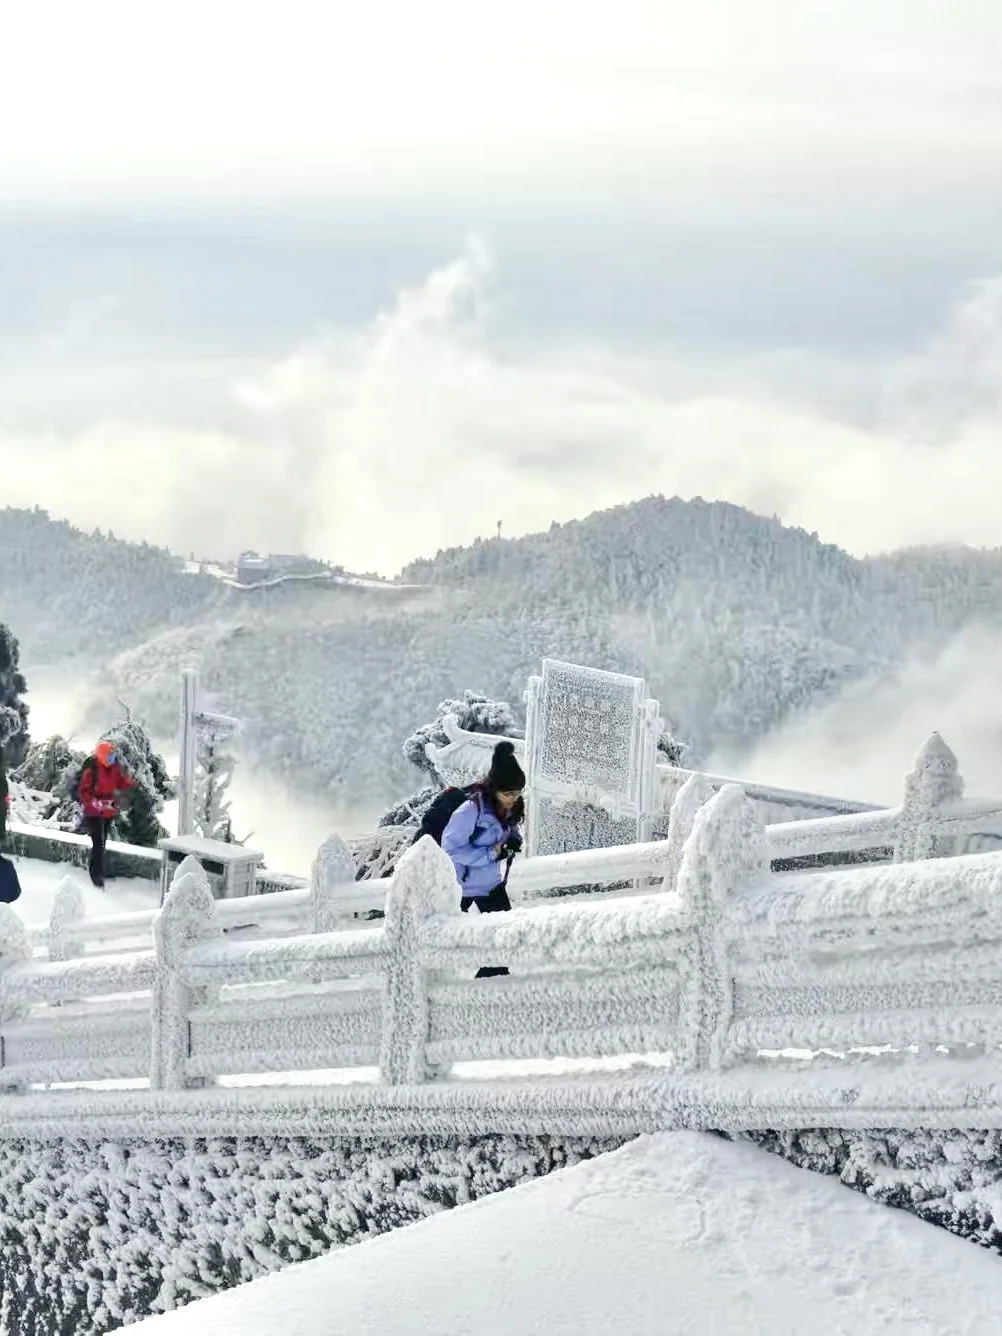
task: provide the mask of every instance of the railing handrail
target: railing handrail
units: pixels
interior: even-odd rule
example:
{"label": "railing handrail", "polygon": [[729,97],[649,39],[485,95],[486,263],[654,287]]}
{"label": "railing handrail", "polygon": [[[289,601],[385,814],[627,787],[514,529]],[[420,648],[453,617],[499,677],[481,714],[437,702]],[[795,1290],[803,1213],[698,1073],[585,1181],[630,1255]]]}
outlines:
{"label": "railing handrail", "polygon": [[693,774],[697,774],[716,790],[738,784],[751,800],[785,806],[808,808],[831,807],[836,816],[883,810],[881,805],[771,786],[702,771],[696,772],[662,762],[656,764],[659,781],[663,786],[666,781],[672,781],[680,788]]}

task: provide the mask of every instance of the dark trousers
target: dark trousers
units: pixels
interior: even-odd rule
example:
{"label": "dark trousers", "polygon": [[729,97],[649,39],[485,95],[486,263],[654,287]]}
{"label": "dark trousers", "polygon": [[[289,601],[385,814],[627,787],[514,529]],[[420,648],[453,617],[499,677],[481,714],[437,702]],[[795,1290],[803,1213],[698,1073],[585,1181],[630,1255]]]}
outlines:
{"label": "dark trousers", "polygon": [[[511,905],[506,889],[502,884],[486,895],[473,897],[462,897],[461,902],[461,912],[467,912],[472,905],[476,905],[480,913],[506,912],[511,910]],[[506,967],[483,967],[477,973],[476,978],[481,978],[508,975],[509,971]]]}
{"label": "dark trousers", "polygon": [[95,886],[104,886],[104,856],[111,820],[106,818],[94,817],[85,817],[84,822],[84,829],[91,839],[92,847],[89,859],[89,871],[91,880]]}

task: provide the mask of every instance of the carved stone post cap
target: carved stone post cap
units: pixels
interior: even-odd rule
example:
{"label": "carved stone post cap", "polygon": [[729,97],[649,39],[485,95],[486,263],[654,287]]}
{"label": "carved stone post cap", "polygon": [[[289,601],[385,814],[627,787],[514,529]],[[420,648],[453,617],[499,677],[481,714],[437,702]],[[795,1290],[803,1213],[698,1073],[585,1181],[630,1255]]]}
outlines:
{"label": "carved stone post cap", "polygon": [[958,767],[958,761],[956,755],[938,732],[934,732],[921,748],[917,755],[915,765],[916,771],[931,771],[946,772],[955,771]]}
{"label": "carved stone post cap", "polygon": [[386,927],[392,930],[398,926],[403,915],[410,912],[425,916],[441,913],[458,913],[461,889],[451,860],[430,836],[426,836],[406,851],[399,861],[386,901]]}
{"label": "carved stone post cap", "polygon": [[8,904],[0,904],[0,957],[8,962],[29,959],[31,952],[24,923]]}

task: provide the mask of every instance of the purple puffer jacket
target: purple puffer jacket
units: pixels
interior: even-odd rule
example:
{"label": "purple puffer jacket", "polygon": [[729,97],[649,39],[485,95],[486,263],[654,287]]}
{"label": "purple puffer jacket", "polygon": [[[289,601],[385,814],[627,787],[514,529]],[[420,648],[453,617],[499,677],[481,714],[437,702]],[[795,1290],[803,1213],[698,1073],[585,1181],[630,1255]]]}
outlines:
{"label": "purple puffer jacket", "polygon": [[504,842],[517,826],[502,822],[492,810],[477,797],[462,804],[452,815],[442,836],[442,847],[453,862],[464,896],[481,897],[489,894],[503,881],[505,860],[496,861],[493,851],[495,846]]}

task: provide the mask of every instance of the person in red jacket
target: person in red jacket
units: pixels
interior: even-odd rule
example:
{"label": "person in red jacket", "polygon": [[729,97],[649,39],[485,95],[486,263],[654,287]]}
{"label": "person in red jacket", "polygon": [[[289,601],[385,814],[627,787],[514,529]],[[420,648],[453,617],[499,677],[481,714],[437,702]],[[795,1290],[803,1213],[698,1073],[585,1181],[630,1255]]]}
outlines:
{"label": "person in red jacket", "polygon": [[84,829],[91,839],[92,847],[89,863],[89,872],[92,883],[98,887],[104,887],[104,853],[110,826],[119,813],[116,801],[119,795],[134,787],[134,782],[124,771],[118,754],[112,742],[105,740],[98,743],[93,756],[83,765],[78,786],[78,798],[83,810]]}

